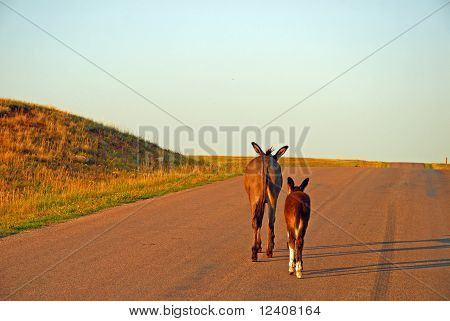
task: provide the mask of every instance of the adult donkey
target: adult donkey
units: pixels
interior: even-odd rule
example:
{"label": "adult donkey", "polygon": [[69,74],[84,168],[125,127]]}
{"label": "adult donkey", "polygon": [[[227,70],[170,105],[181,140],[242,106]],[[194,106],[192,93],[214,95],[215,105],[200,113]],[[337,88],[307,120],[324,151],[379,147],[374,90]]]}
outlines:
{"label": "adult donkey", "polygon": [[275,214],[278,196],[282,186],[282,177],[281,168],[278,162],[279,158],[286,152],[289,146],[284,146],[277,151],[275,155],[272,155],[272,147],[265,152],[256,143],[252,142],[252,145],[258,156],[250,161],[246,168],[244,182],[245,188],[249,198],[251,210],[253,232],[254,236],[252,250],[252,261],[257,261],[257,253],[262,250],[260,233],[264,212],[265,205],[267,202],[269,209],[268,240],[266,253],[268,257],[272,257],[274,245],[274,230]]}

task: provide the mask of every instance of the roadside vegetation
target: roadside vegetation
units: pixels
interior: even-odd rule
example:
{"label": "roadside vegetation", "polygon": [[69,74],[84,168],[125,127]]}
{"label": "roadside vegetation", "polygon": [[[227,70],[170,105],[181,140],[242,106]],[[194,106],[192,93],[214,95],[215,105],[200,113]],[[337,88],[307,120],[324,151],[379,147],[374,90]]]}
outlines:
{"label": "roadside vegetation", "polygon": [[[0,237],[85,215],[107,208],[229,178],[242,174],[250,157],[204,156],[189,157],[167,150],[112,127],[50,107],[14,100],[0,98]],[[388,167],[389,163],[352,160],[282,158],[281,163],[285,166],[341,166],[364,167]]]}
{"label": "roadside vegetation", "polygon": [[423,165],[425,165],[425,168],[437,170],[450,170],[450,164],[440,163],[428,163]]}
{"label": "roadside vegetation", "polygon": [[0,99],[0,236],[5,236],[32,228],[39,227],[92,213],[102,209],[164,194],[228,178],[241,173],[230,167],[223,167],[218,164],[212,165],[161,148],[154,144],[139,139],[139,154],[137,137],[108,126],[49,107],[8,99]]}
{"label": "roadside vegetation", "polygon": [[[389,167],[389,163],[385,162],[375,161],[353,160],[328,159],[310,158],[298,158],[282,157],[279,162],[283,166],[319,167],[367,167],[384,168]],[[237,156],[195,156],[194,159],[207,163],[217,164],[226,169],[226,168],[243,173],[246,165],[254,156],[245,157]]]}

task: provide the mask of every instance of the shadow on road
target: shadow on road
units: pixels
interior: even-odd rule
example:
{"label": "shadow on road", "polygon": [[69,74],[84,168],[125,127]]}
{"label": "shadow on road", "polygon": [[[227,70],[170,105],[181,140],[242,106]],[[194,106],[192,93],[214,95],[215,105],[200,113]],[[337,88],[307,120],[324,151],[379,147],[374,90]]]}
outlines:
{"label": "shadow on road", "polygon": [[[450,248],[450,238],[437,238],[433,239],[409,240],[404,240],[385,242],[374,242],[334,245],[315,246],[309,247],[305,246],[304,259],[313,258],[321,258],[333,256],[354,255],[373,253],[378,253],[412,251],[418,251]],[[354,266],[338,267],[315,270],[304,270],[304,278],[315,278],[357,274],[379,272],[420,269],[442,267],[450,266],[450,258],[442,258],[440,259],[434,259],[413,261],[395,262],[380,262],[373,264]],[[266,260],[262,260],[259,262],[267,262],[284,260],[288,261],[289,257],[287,249],[276,249],[274,258]],[[423,244],[420,246],[411,246],[415,243],[439,243],[437,244]],[[404,245],[409,245],[405,247],[394,247],[395,245],[399,246]],[[330,250],[325,253],[319,250]],[[381,248],[372,248],[377,246],[381,246]],[[364,247],[364,249],[356,249],[359,247]],[[335,251],[330,249],[336,249]]]}
{"label": "shadow on road", "polygon": [[[360,243],[346,244],[330,245],[318,246],[308,247],[309,250],[321,249],[330,248],[344,248],[348,247],[367,246],[376,245],[397,244],[419,243],[430,242],[438,242],[443,243],[450,244],[450,238],[437,238],[435,239],[431,239],[409,240],[388,241],[378,242],[372,242]],[[446,236],[450,236],[450,235],[446,235]]]}
{"label": "shadow on road", "polygon": [[309,278],[313,278],[348,275],[368,273],[375,272],[398,271],[403,270],[411,270],[429,268],[443,267],[450,266],[450,258],[444,258],[446,259],[424,260],[418,261],[396,262],[391,262],[376,264],[372,264],[360,266],[344,267],[340,267],[327,269],[315,270],[306,270],[303,274],[305,279]]}
{"label": "shadow on road", "polygon": [[304,254],[304,258],[318,258],[334,256],[351,255],[360,254],[375,253],[398,252],[408,251],[425,250],[441,249],[446,248],[450,248],[450,244],[448,245],[444,245],[424,246],[412,247],[392,248],[370,249],[365,250],[345,251],[332,252],[320,253],[312,253]]}

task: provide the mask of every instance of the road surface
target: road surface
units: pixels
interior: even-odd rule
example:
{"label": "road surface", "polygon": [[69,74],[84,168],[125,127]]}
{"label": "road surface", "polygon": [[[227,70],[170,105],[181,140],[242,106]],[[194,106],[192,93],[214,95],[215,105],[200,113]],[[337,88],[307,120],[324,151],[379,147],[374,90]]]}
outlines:
{"label": "road surface", "polygon": [[[258,263],[251,263],[251,230],[249,208],[241,177],[115,208],[60,224],[0,239],[0,298],[7,300],[448,300],[450,296],[450,265],[449,172],[402,167],[385,169],[365,168],[313,168],[307,190],[311,197],[313,209],[304,249],[304,278],[299,280],[288,274],[288,254],[283,209],[285,192],[281,193],[278,204],[274,258],[269,259],[260,254]],[[305,176],[300,167],[285,170],[284,182],[288,174],[299,180]],[[264,221],[264,232],[267,224],[267,214]],[[267,238],[263,232],[263,247]]]}

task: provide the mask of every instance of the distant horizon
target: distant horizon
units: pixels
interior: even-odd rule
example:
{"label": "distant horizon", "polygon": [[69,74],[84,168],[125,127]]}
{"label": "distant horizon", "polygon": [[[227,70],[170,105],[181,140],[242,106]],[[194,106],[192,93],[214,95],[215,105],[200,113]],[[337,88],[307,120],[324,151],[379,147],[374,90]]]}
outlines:
{"label": "distant horizon", "polygon": [[[419,164],[436,163],[445,164],[445,157],[443,161],[427,162],[401,161],[393,160],[369,159],[354,157],[356,158],[350,158],[330,156],[316,157],[315,156],[303,155],[302,157],[294,156],[289,156],[287,153],[283,158],[292,158],[315,159],[344,160],[347,161],[356,160],[372,162],[399,163],[417,163]],[[52,108],[60,111],[68,113],[72,115],[82,117],[101,124],[107,126],[114,128],[119,131],[131,134],[137,137],[137,135],[130,130],[125,128],[121,128],[113,123],[106,123],[90,118],[80,115],[72,113],[57,106],[50,104],[44,104],[37,102],[29,101],[7,97],[0,97],[0,99],[15,100],[27,103],[39,105],[46,107]],[[255,156],[252,148],[249,148],[249,154],[245,155],[229,155],[223,154],[215,155],[211,155],[199,153],[198,154],[186,155],[187,156],[191,156],[200,157],[204,156],[209,157],[250,157],[250,158]],[[281,146],[272,146],[275,149],[281,147]],[[166,148],[163,146],[158,145],[160,148]],[[271,147],[269,146],[265,146],[264,149]],[[152,141],[148,140],[149,142],[153,143]],[[173,148],[169,150],[174,151]]]}
{"label": "distant horizon", "polygon": [[[237,126],[241,129],[250,126],[260,127],[269,122],[287,134],[290,128],[298,128],[296,138],[305,127],[310,129],[301,148],[302,157],[310,158],[358,159],[388,162],[442,163],[449,154],[450,120],[450,59],[450,5],[435,11],[446,2],[434,0],[361,2],[357,1],[279,2],[262,1],[214,3],[208,1],[178,2],[112,3],[105,1],[90,3],[68,3],[43,1],[6,1],[7,6],[0,4],[0,67],[1,96],[51,106],[139,135],[139,129],[144,126],[169,127],[173,132],[181,122],[193,127],[196,138],[201,127]],[[223,135],[212,148],[224,156],[242,156],[242,150],[253,153],[249,143],[237,140],[229,147]],[[199,143],[191,142],[182,146],[198,155],[203,152]],[[161,134],[157,143],[162,147],[177,151],[172,137],[166,142],[161,142]],[[260,141],[262,147],[281,147],[284,141],[276,139],[270,142]]]}

